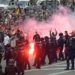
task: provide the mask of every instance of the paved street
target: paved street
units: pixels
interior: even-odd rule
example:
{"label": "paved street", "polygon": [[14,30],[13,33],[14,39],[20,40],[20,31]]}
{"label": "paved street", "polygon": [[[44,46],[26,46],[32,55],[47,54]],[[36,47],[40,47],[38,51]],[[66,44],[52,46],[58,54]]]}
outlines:
{"label": "paved street", "polygon": [[[41,69],[35,69],[33,66],[31,70],[27,70],[25,71],[25,75],[75,75],[75,70],[70,70],[68,71],[64,70],[66,67],[66,62],[65,61],[63,62],[58,61],[58,62],[51,65],[46,64],[46,65],[41,67]],[[6,61],[2,61],[2,64],[3,70],[4,72],[5,62]],[[48,61],[48,60],[49,59],[45,60]],[[32,63],[32,62],[31,61],[31,63]],[[48,63],[48,62],[47,61],[47,63]]]}
{"label": "paved street", "polygon": [[44,66],[39,70],[37,69],[33,69],[25,72],[25,75],[75,75],[75,70],[71,70],[67,71],[64,70],[66,66],[65,62],[58,62],[58,63],[50,65]]}

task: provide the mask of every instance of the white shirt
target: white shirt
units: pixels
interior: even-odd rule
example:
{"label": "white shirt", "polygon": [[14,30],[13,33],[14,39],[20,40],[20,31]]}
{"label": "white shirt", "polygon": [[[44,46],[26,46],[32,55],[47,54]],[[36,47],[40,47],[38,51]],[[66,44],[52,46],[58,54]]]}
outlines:
{"label": "white shirt", "polygon": [[5,46],[8,44],[10,44],[10,39],[8,35],[5,35],[4,40],[4,42],[3,42]]}

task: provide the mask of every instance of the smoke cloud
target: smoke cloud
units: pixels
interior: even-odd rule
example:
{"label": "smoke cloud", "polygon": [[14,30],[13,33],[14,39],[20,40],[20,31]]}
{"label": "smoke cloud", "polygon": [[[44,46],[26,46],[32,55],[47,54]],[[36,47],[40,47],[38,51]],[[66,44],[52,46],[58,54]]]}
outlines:
{"label": "smoke cloud", "polygon": [[49,32],[51,28],[54,33],[55,29],[56,29],[58,33],[62,32],[67,31],[70,33],[75,29],[75,13],[73,12],[68,8],[63,6],[59,6],[58,11],[57,9],[56,14],[55,12],[52,16],[52,18],[51,18],[46,21],[44,21],[40,22],[36,20],[33,18],[32,18],[25,20],[23,24],[19,25],[19,29],[20,27],[22,31],[23,30],[24,33],[28,33],[26,34],[30,36],[29,37],[31,40],[36,31],[41,35],[41,37],[48,35],[49,37]]}

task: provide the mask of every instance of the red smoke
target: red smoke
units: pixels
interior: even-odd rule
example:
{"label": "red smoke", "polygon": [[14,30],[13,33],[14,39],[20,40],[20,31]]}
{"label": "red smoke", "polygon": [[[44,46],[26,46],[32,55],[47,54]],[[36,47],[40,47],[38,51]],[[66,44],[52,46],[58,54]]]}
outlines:
{"label": "red smoke", "polygon": [[53,13],[52,19],[51,17],[48,21],[44,21],[40,22],[34,19],[28,19],[23,23],[25,24],[20,25],[20,27],[23,31],[25,34],[26,32],[29,37],[31,41],[32,39],[32,38],[36,31],[42,36],[44,36],[48,35],[49,37],[49,32],[51,28],[53,32],[55,29],[59,32],[57,33],[62,32],[64,32],[66,30],[70,33],[73,29],[74,31],[75,24],[74,26],[75,22],[75,14],[68,9],[68,8],[61,6],[59,6],[59,10],[57,10],[57,11],[54,15]]}

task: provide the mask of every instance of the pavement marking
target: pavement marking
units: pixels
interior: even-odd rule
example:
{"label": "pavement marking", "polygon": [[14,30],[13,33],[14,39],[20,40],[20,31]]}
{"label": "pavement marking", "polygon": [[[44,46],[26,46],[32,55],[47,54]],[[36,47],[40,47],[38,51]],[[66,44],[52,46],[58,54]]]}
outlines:
{"label": "pavement marking", "polygon": [[47,75],[58,75],[71,72],[73,71],[64,71],[62,72],[61,72],[49,74]]}

